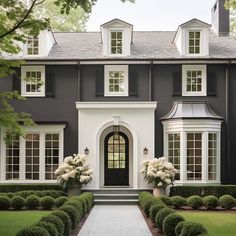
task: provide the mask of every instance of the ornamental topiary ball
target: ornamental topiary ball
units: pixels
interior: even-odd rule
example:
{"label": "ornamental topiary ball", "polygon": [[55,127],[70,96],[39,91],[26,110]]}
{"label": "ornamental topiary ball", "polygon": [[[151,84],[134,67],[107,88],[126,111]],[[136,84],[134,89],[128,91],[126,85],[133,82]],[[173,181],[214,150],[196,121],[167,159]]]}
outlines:
{"label": "ornamental topiary ball", "polygon": [[200,196],[194,195],[190,197],[187,199],[187,205],[193,208],[193,209],[197,209],[201,207],[203,205],[202,198]]}
{"label": "ornamental topiary ball", "polygon": [[40,198],[38,196],[34,195],[31,195],[26,198],[26,202],[25,204],[27,208],[32,209],[37,209],[40,205]]}
{"label": "ornamental topiary ball", "polygon": [[83,205],[81,201],[70,200],[68,201],[63,205],[65,206],[70,205],[77,209],[79,213],[79,221],[83,216]]}
{"label": "ornamental topiary ball", "polygon": [[14,196],[11,201],[12,203],[12,207],[16,210],[18,210],[22,209],[25,205],[25,199],[23,197],[19,196]]}
{"label": "ornamental topiary ball", "polygon": [[214,195],[210,195],[203,198],[203,203],[206,208],[210,210],[213,209],[214,209],[219,205],[219,201],[218,201],[217,197],[213,196]]}
{"label": "ornamental topiary ball", "polygon": [[50,235],[46,229],[45,228],[33,225],[34,226],[29,226],[24,228],[16,233],[16,236],[50,236]]}
{"label": "ornamental topiary ball", "polygon": [[164,195],[159,197],[158,197],[162,202],[168,206],[171,206],[171,201],[170,197]]}
{"label": "ornamental topiary ball", "polygon": [[171,197],[171,204],[174,208],[178,209],[186,205],[186,199],[180,196],[175,196]]}
{"label": "ornamental topiary ball", "polygon": [[40,201],[40,206],[44,209],[51,210],[55,205],[55,199],[53,197],[49,196],[44,196],[46,197],[42,197]]}
{"label": "ornamental topiary ball", "polygon": [[174,210],[173,210],[169,208],[166,207],[162,209],[157,213],[155,220],[156,226],[162,233],[163,229],[163,222],[165,218],[169,215],[174,213]]}
{"label": "ornamental topiary ball", "polygon": [[175,235],[177,236],[181,236],[181,232],[183,227],[186,222],[187,221],[182,221],[178,223],[175,228]]}
{"label": "ornamental topiary ball", "polygon": [[163,231],[166,236],[171,236],[175,235],[175,228],[179,222],[185,221],[184,220],[184,218],[180,215],[176,213],[172,214],[171,214],[166,217],[163,222]]}
{"label": "ornamental topiary ball", "polygon": [[59,236],[59,234],[54,224],[53,224],[49,222],[41,221],[39,222],[35,225],[43,228],[47,230],[50,235],[51,236]]}
{"label": "ornamental topiary ball", "polygon": [[234,198],[230,195],[224,195],[220,197],[219,200],[220,205],[222,208],[229,209],[233,208],[235,205]]}
{"label": "ornamental topiary ball", "polygon": [[79,222],[80,214],[78,210],[74,207],[70,205],[64,205],[58,209],[61,210],[68,214],[70,218],[72,224],[72,228],[70,229],[74,229]]}
{"label": "ornamental topiary ball", "polygon": [[57,208],[61,207],[64,203],[68,201],[68,197],[62,196],[55,199],[55,204],[57,207]]}
{"label": "ornamental topiary ball", "polygon": [[167,206],[163,203],[158,203],[160,204],[155,204],[151,206],[150,211],[150,212],[149,216],[152,221],[155,222],[155,219],[156,215],[161,209],[166,207]]}
{"label": "ornamental topiary ball", "polygon": [[183,225],[183,227],[181,231],[181,236],[195,236],[204,235],[208,235],[207,231],[201,224],[193,222],[185,222]]}
{"label": "ornamental topiary ball", "polygon": [[10,208],[11,206],[11,199],[9,197],[5,196],[0,196],[0,210],[6,210]]}

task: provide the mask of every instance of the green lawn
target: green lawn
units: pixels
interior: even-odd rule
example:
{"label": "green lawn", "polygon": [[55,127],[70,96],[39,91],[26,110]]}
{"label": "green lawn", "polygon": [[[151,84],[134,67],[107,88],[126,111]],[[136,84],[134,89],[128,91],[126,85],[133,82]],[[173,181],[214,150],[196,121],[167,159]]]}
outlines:
{"label": "green lawn", "polygon": [[195,212],[179,211],[179,215],[180,213],[186,220],[194,222],[200,223],[206,227],[210,236],[232,236],[236,235],[236,213],[216,212]]}
{"label": "green lawn", "polygon": [[51,212],[49,211],[0,211],[0,235],[3,236],[14,236],[17,231],[22,228],[28,225],[34,224],[36,222],[42,217],[49,214]]}

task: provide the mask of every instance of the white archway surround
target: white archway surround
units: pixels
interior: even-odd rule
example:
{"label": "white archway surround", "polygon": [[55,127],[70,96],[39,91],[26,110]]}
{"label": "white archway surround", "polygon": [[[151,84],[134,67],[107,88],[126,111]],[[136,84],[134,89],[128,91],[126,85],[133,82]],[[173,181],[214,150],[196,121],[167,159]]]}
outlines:
{"label": "white archway surround", "polygon": [[[97,189],[103,187],[103,181],[101,181],[102,171],[103,168],[99,168],[102,160],[100,146],[100,139],[103,131],[114,125],[120,125],[129,131],[132,136],[132,153],[133,167],[130,187],[135,189],[148,188],[149,186],[144,182],[143,177],[139,172],[140,170],[140,163],[145,159],[150,158],[154,158],[155,144],[155,111],[157,104],[156,102],[77,102],[76,106],[78,110],[78,130],[79,135],[78,148],[78,153],[83,153],[86,146],[89,150],[88,162],[90,166],[94,171],[92,182],[85,187],[89,189]],[[148,155],[144,157],[143,150],[146,146],[149,151]]]}

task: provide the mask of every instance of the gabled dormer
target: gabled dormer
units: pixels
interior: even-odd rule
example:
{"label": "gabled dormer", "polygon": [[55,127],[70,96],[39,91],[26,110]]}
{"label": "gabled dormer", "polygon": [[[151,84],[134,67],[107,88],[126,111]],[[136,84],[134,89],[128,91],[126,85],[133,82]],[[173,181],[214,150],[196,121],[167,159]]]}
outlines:
{"label": "gabled dormer", "polygon": [[211,26],[211,25],[197,19],[193,19],[180,25],[178,28],[173,41],[177,47],[181,55],[188,56],[205,56],[209,55],[209,30]]}
{"label": "gabled dormer", "polygon": [[122,56],[126,56],[130,55],[130,47],[132,42],[133,30],[133,25],[130,24],[119,19],[114,19],[102,25],[101,26],[101,33],[103,48],[103,54],[107,56],[117,57]]}

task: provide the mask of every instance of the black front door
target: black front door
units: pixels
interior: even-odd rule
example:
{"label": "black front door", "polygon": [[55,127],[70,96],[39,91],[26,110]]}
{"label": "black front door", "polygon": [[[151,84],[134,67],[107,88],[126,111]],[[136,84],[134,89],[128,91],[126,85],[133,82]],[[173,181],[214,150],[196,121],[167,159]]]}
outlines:
{"label": "black front door", "polygon": [[105,185],[110,186],[128,186],[129,184],[129,145],[128,138],[124,133],[120,132],[112,132],[106,136],[104,145],[105,155]]}

